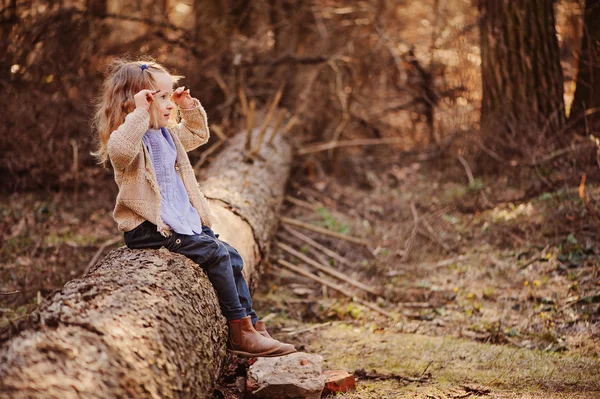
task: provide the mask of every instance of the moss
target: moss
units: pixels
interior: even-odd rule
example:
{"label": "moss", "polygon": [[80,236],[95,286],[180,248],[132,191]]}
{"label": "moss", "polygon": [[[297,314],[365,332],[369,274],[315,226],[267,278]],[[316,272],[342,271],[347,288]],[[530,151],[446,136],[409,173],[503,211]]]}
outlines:
{"label": "moss", "polygon": [[[426,368],[433,375],[429,385],[437,389],[446,390],[467,383],[480,384],[496,390],[538,393],[545,391],[579,392],[600,390],[600,361],[573,353],[564,354],[544,352],[513,347],[478,343],[451,337],[435,337],[396,333],[390,330],[371,332],[368,327],[337,323],[326,329],[315,332],[318,336],[307,349],[325,356],[326,368],[353,371],[360,368],[374,369],[381,373],[395,373],[407,376],[420,376]],[[366,392],[372,388],[384,396],[387,385],[373,388],[375,383],[367,383],[359,392]]]}

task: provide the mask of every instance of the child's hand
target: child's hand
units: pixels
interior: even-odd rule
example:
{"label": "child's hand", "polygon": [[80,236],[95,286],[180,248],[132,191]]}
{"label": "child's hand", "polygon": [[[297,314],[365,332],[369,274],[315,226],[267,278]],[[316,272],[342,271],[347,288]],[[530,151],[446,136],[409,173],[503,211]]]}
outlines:
{"label": "child's hand", "polygon": [[183,109],[190,108],[194,108],[194,102],[190,94],[190,90],[188,88],[186,91],[184,86],[179,87],[173,92],[172,99],[179,107]]}
{"label": "child's hand", "polygon": [[148,110],[151,104],[154,100],[154,95],[158,93],[161,90],[148,90],[146,89],[141,91],[134,95],[134,99],[136,108],[142,108]]}

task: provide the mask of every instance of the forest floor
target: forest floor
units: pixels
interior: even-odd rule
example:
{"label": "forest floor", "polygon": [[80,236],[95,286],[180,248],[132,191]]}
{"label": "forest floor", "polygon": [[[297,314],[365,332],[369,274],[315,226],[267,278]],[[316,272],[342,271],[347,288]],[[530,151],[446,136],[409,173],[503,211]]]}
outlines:
{"label": "forest floor", "polygon": [[[288,225],[280,230],[277,238],[314,260],[331,265],[351,278],[383,291],[381,296],[363,295],[346,283],[318,272],[323,278],[345,286],[344,295],[277,265],[279,258],[310,269],[305,262],[274,245],[269,274],[255,299],[262,316],[271,318],[267,323],[279,339],[294,343],[299,349],[323,355],[327,369],[367,370],[394,377],[359,382],[358,391],[338,396],[346,398],[450,398],[473,397],[506,398],[600,398],[600,282],[597,231],[575,187],[563,187],[527,198],[523,188],[512,186],[508,178],[487,178],[468,185],[443,168],[425,170],[418,164],[391,167],[386,171],[365,170],[370,188],[339,184],[339,179],[314,179],[291,185],[283,216],[367,240],[369,245],[360,245]],[[346,265],[290,234],[289,227],[300,231],[347,259]],[[349,298],[355,294],[390,313],[387,317]],[[597,199],[598,188],[586,187],[586,195]],[[408,382],[405,378],[426,378],[427,382]]]}
{"label": "forest floor", "polygon": [[[447,398],[475,397],[504,398],[600,398],[600,297],[599,252],[596,229],[574,185],[527,198],[524,191],[502,178],[478,179],[475,184],[464,184],[465,177],[452,177],[446,169],[410,164],[384,170],[364,169],[363,183],[350,184],[331,178],[296,179],[289,188],[282,216],[368,241],[366,246],[283,223],[276,238],[305,255],[381,292],[380,296],[365,294],[342,281],[320,273],[323,278],[345,287],[342,294],[281,267],[279,258],[304,267],[308,266],[274,243],[270,260],[255,296],[255,307],[277,338],[294,343],[301,350],[323,355],[326,369],[373,370],[392,378],[360,380],[356,391],[338,396],[346,398]],[[113,192],[92,190],[80,193],[77,203],[71,194],[15,194],[1,199],[0,293],[14,293],[0,296],[0,328],[33,310],[40,298],[82,274],[104,243],[111,242],[100,253],[122,244],[111,216]],[[345,264],[292,235],[290,228],[306,235],[345,258]],[[351,299],[348,295],[359,297],[386,312],[387,316]],[[599,188],[586,186],[587,197],[598,200]],[[409,382],[403,377],[420,378],[424,382]]]}

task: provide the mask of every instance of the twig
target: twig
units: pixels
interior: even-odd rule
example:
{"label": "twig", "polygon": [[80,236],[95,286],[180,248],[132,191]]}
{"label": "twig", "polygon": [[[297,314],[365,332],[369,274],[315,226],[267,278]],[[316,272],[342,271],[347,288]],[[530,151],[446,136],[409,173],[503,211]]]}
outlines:
{"label": "twig", "polygon": [[283,129],[275,129],[273,131],[270,137],[269,142],[270,144],[274,139],[277,134],[279,134],[280,130],[282,131],[282,134],[287,134],[297,122],[298,118],[294,115],[287,123]]}
{"label": "twig", "polygon": [[344,235],[321,227],[306,223],[291,218],[283,217],[280,220],[284,223],[289,224],[309,230],[313,231],[334,237],[366,246],[370,243],[366,240]]}
{"label": "twig", "polygon": [[443,260],[433,264],[433,267],[436,268],[447,266],[451,264],[469,259],[472,256],[465,255],[461,255],[456,257]]}
{"label": "twig", "polygon": [[[388,317],[392,316],[387,312],[373,304],[366,301],[361,300],[352,296],[352,295],[347,288],[341,286],[321,278],[311,273],[306,271],[299,267],[293,264],[282,259],[278,259],[278,263],[284,267],[298,274],[308,278],[321,284],[333,289],[346,296],[351,298],[362,305],[368,306],[371,309],[383,314]],[[364,305],[368,303],[371,305]]]}
{"label": "twig", "polygon": [[197,169],[204,164],[204,163],[212,153],[213,153],[221,146],[226,142],[224,141],[219,141],[203,152],[200,158],[196,163],[194,166],[194,169]]}
{"label": "twig", "polygon": [[315,261],[311,259],[307,256],[296,250],[290,246],[281,242],[277,241],[277,245],[286,252],[307,263],[316,269],[335,277],[355,287],[372,294],[376,296],[381,294],[374,289],[360,282],[355,280],[336,270],[328,266]]}
{"label": "twig", "polygon": [[408,258],[418,231],[419,225],[419,217],[414,201],[411,201],[410,206],[411,212],[413,216],[414,224],[411,234],[407,240],[406,239],[405,245],[404,252],[400,261],[404,261]]}
{"label": "twig", "polygon": [[270,313],[264,317],[261,318],[262,321],[266,323],[267,322],[272,319],[276,317],[278,315],[275,313]]}
{"label": "twig", "polygon": [[219,138],[222,141],[224,141],[228,139],[229,138],[225,135],[221,126],[215,124],[210,126],[211,131],[215,133]]}
{"label": "twig", "polygon": [[504,339],[511,344],[519,348],[523,348],[526,346],[523,344],[518,342],[505,334],[501,332],[500,334],[502,337]]}
{"label": "twig", "polygon": [[486,387],[470,386],[466,385],[462,385],[462,388],[466,391],[470,393],[473,393],[479,396],[480,395],[486,395],[490,393],[491,391],[492,390]]}
{"label": "twig", "polygon": [[420,377],[423,377],[427,371],[428,369],[434,361],[432,359],[427,365],[421,374]]}
{"label": "twig", "polygon": [[284,109],[280,110],[274,127],[270,137],[268,141],[267,142],[268,145],[271,145],[275,136],[278,133],[276,133],[279,129],[282,122],[285,117],[286,111],[287,110]]}
{"label": "twig", "polygon": [[426,231],[421,228],[419,228],[417,232],[418,232],[418,234],[425,238],[426,238],[437,244],[441,247],[448,252],[451,252],[452,250],[447,244],[442,241],[436,236]]}
{"label": "twig", "polygon": [[[395,265],[396,267],[413,268],[417,266],[417,265],[422,268],[431,268],[435,269],[453,264],[467,260],[473,257],[475,255],[462,255],[455,257],[446,259],[436,262],[427,262],[415,264],[408,263]],[[401,270],[392,270],[385,275],[392,276],[392,273],[397,273],[395,275],[405,272],[406,270],[399,269]]]}
{"label": "twig", "polygon": [[475,181],[473,174],[469,165],[467,161],[459,154],[457,157],[460,162],[463,166],[466,172],[468,178],[469,184],[469,185],[473,185]]}
{"label": "twig", "polygon": [[246,151],[250,151],[251,147],[252,133],[254,122],[254,117],[256,105],[256,100],[251,100],[249,110],[246,121],[247,123],[246,129],[247,127],[247,134],[245,146]]}
{"label": "twig", "polygon": [[356,146],[376,145],[385,144],[398,144],[403,143],[405,139],[398,137],[392,137],[390,138],[383,138],[377,139],[369,138],[365,139],[343,140],[338,141],[334,142],[330,142],[313,145],[302,148],[298,151],[298,155],[303,155],[316,152],[325,151],[330,149],[339,147]]}
{"label": "twig", "polygon": [[230,91],[222,77],[217,70],[215,70],[212,75],[212,76],[225,95],[225,98],[229,98],[232,96],[231,95]]}
{"label": "twig", "polygon": [[354,371],[354,375],[358,378],[380,380],[395,379],[403,381],[412,382],[425,382],[429,380],[431,376],[423,376],[415,378],[413,377],[408,377],[398,374],[393,373],[387,374],[381,374],[376,372],[376,370],[372,370],[368,372],[364,369],[358,369]]}
{"label": "twig", "polygon": [[83,274],[87,274],[94,264],[95,264],[105,248],[118,242],[122,239],[122,236],[117,236],[104,242],[97,251],[92,258],[88,264]]}
{"label": "twig", "polygon": [[284,64],[302,64],[306,65],[313,64],[319,64],[326,63],[330,59],[323,56],[307,57],[296,57],[288,54],[281,57],[275,60],[268,59],[253,61],[245,61],[241,62],[241,66],[248,66],[265,65],[276,66]]}
{"label": "twig", "polygon": [[294,115],[286,124],[283,130],[283,133],[287,134],[293,127],[297,122],[298,120],[297,116]]}
{"label": "twig", "polygon": [[247,99],[245,93],[245,91],[240,87],[238,91],[242,108],[242,112],[241,110],[243,116],[247,116],[248,112],[248,104]]}
{"label": "twig", "polygon": [[396,304],[402,307],[411,308],[423,308],[423,309],[436,307],[434,305],[428,302],[397,302]]}
{"label": "twig", "polygon": [[546,245],[546,247],[539,252],[519,267],[519,270],[522,270],[526,268],[530,265],[536,262],[536,261],[543,260],[543,253],[548,250],[549,246],[550,245]]}
{"label": "twig", "polygon": [[8,292],[0,292],[0,295],[11,295],[20,293],[19,289],[14,291]]}
{"label": "twig", "polygon": [[593,294],[585,297],[583,297],[578,299],[565,305],[559,309],[558,308],[557,313],[565,310],[581,302],[583,302],[592,299],[596,299],[600,298],[600,292],[597,292]]}
{"label": "twig", "polygon": [[[467,161],[459,154],[458,154],[457,158],[461,163],[466,171],[470,187],[474,187],[475,180],[471,169]],[[493,205],[489,200],[483,190],[478,190],[481,197],[484,206],[491,207],[493,207]]]}
{"label": "twig", "polygon": [[264,122],[261,128],[259,135],[258,143],[255,149],[251,151],[256,154],[260,152],[261,146],[268,127],[271,123],[277,106],[281,98],[284,88],[284,84],[282,84],[277,92],[273,101],[271,104]]}
{"label": "twig", "polygon": [[285,200],[293,204],[304,208],[312,211],[316,211],[319,207],[319,205],[309,203],[309,202],[295,198],[291,196],[288,195],[284,197]]}
{"label": "twig", "polygon": [[306,243],[321,251],[327,255],[342,263],[350,266],[351,265],[350,261],[349,261],[340,255],[326,247],[313,240],[309,237],[296,230],[289,226],[285,225],[283,227],[287,232],[301,240]]}
{"label": "twig", "polygon": [[553,152],[547,156],[538,161],[532,161],[524,165],[526,166],[538,166],[542,164],[546,163],[560,156],[568,153],[577,151],[583,149],[594,147],[593,143],[585,143],[580,145],[576,146],[571,145],[571,146]]}
{"label": "twig", "polygon": [[325,323],[317,324],[309,327],[293,331],[287,332],[287,335],[291,336],[311,331],[319,328],[328,326],[332,324],[332,322],[327,322]]}
{"label": "twig", "polygon": [[387,317],[391,319],[393,319],[393,315],[390,313],[382,309],[378,306],[370,302],[369,302],[357,297],[352,297],[352,300],[357,303],[366,307]]}

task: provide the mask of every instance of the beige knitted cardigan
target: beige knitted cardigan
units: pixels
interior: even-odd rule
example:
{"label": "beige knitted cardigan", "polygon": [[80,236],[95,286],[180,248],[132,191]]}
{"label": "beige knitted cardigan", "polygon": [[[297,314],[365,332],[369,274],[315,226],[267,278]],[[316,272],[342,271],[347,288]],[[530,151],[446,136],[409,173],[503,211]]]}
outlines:
{"label": "beige knitted cardigan", "polygon": [[[160,190],[149,154],[141,139],[149,128],[150,118],[148,110],[137,108],[127,115],[124,122],[110,136],[108,143],[108,155],[114,170],[114,177],[119,189],[113,215],[120,231],[130,231],[146,220],[154,223],[161,234],[166,237],[172,235],[172,229],[161,219],[161,199]],[[167,129],[171,135],[177,151],[177,158],[175,167],[182,179],[191,203],[199,214],[202,224],[210,227],[217,219],[199,188],[187,152],[192,150],[207,142],[210,136],[206,113],[199,101],[194,99],[194,108],[180,109],[182,119],[181,123]]]}

